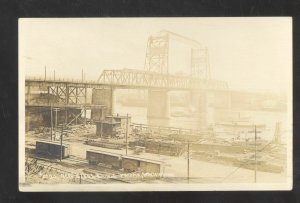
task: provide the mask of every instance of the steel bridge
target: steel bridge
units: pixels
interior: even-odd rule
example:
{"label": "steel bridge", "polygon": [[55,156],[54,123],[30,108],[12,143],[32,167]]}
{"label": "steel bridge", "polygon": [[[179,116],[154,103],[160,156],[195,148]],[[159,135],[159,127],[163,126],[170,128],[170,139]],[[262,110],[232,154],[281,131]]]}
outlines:
{"label": "steel bridge", "polygon": [[[168,99],[164,97],[167,91],[177,90],[190,91],[228,91],[228,86],[226,82],[214,80],[208,80],[197,78],[178,76],[166,74],[161,74],[154,72],[134,70],[126,69],[121,70],[104,70],[97,81],[80,81],[59,79],[57,80],[45,80],[41,78],[26,78],[25,83],[27,89],[26,96],[26,107],[43,107],[48,108],[52,105],[53,107],[69,109],[73,108],[82,109],[84,110],[84,116],[87,109],[102,109],[107,108],[109,113],[113,113],[114,105],[114,98],[113,94],[115,89],[144,89],[149,91],[153,95],[152,91],[158,91],[162,92],[162,99],[168,101]],[[110,96],[109,101],[102,101],[90,104],[87,103],[87,89],[104,89],[109,92]],[[32,93],[31,88],[38,88],[43,93],[38,97],[39,101],[36,102],[30,95]],[[151,111],[153,116],[157,114],[156,107],[158,104],[155,103]],[[158,95],[154,92],[155,96],[150,96],[149,99],[156,99]],[[102,110],[93,110],[96,111],[102,112]],[[166,102],[165,106],[169,106]],[[105,94],[103,91],[101,94]]]}
{"label": "steel bridge", "polygon": [[192,90],[196,89],[209,90],[225,90],[229,88],[226,82],[215,80],[209,80],[197,78],[181,76],[172,75],[168,74],[162,74],[154,72],[142,71],[130,69],[125,69],[123,70],[104,70],[100,76],[97,82],[100,84],[120,87],[131,88],[153,89],[157,88],[161,89],[176,90]]}
{"label": "steel bridge", "polygon": [[[62,87],[61,92],[65,92],[68,87],[71,95],[83,93],[84,89],[89,88],[100,88],[105,87],[125,89],[156,89],[179,90],[228,90],[228,85],[226,82],[217,80],[209,80],[190,77],[165,74],[161,74],[154,72],[143,71],[130,69],[125,69],[121,70],[104,70],[100,76],[97,81],[63,80],[65,79],[51,80],[45,80],[41,78],[26,78],[25,85],[28,86],[51,87]],[[49,90],[53,92],[57,90],[51,89]],[[69,99],[74,102],[70,97]]]}
{"label": "steel bridge", "polygon": [[[114,89],[141,89],[148,90],[148,100],[150,104],[148,107],[148,117],[150,111],[152,116],[166,117],[169,113],[169,100],[168,91],[176,91],[181,90],[186,91],[190,91],[195,99],[191,99],[197,103],[199,92],[203,92],[228,91],[228,87],[227,82],[211,79],[209,62],[208,57],[208,49],[196,41],[178,34],[163,30],[156,35],[153,35],[148,38],[144,70],[125,69],[119,70],[104,70],[96,81],[55,79],[51,80],[44,78],[25,78],[25,85],[27,89],[26,96],[26,107],[47,107],[55,105],[62,108],[82,108],[85,112],[87,108],[105,108],[110,109],[108,113],[113,113],[114,93]],[[179,41],[189,45],[191,49],[191,64],[189,76],[171,75],[169,71],[169,46],[172,40]],[[94,95],[102,95],[98,98],[95,98],[91,105],[87,103],[87,89],[101,89]],[[38,102],[31,98],[31,87],[40,89],[43,93],[37,98]]]}

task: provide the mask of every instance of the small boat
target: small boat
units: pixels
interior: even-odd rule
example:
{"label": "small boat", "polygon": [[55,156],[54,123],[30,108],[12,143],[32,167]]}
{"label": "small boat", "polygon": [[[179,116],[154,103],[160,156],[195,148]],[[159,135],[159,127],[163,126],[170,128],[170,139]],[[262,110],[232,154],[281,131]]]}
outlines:
{"label": "small boat", "polygon": [[218,122],[217,121],[216,126],[228,127],[233,128],[244,128],[253,129],[255,125],[257,129],[258,128],[264,128],[267,126],[264,124],[254,124],[250,122],[246,121],[227,121],[223,122]]}

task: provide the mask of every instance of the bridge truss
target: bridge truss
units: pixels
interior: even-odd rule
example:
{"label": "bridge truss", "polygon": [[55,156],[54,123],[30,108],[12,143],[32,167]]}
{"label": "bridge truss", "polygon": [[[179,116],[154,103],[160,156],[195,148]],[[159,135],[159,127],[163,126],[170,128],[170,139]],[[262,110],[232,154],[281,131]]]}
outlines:
{"label": "bridge truss", "polygon": [[226,82],[217,80],[211,80],[190,77],[170,75],[168,74],[162,74],[154,72],[142,71],[127,69],[121,70],[104,70],[97,81],[99,84],[115,86],[127,88],[142,88],[146,89],[157,88],[165,89],[184,90],[228,90],[228,85]]}
{"label": "bridge truss", "polygon": [[191,58],[190,77],[205,79],[211,79],[210,70],[208,50],[207,48],[196,41],[187,37],[165,30],[161,30],[157,35],[151,35],[148,39],[144,69],[149,72],[154,72],[162,74],[169,74],[169,61],[170,41],[175,40],[181,42],[190,46],[191,50]]}

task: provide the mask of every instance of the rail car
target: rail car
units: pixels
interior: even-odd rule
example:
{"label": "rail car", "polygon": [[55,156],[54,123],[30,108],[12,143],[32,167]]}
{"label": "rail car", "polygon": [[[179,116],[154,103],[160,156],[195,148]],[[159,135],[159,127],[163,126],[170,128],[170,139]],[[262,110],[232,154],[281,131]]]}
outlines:
{"label": "rail car", "polygon": [[121,155],[119,154],[95,150],[87,150],[86,153],[86,159],[88,160],[89,164],[94,165],[100,164],[100,163],[111,167],[117,169],[121,169],[122,164],[121,163]]}
{"label": "rail car", "polygon": [[147,159],[142,158],[138,157],[126,156],[122,156],[122,168],[126,171],[133,172],[137,171],[147,173],[155,173],[159,174],[162,170],[162,163],[158,161]]}
{"label": "rail car", "polygon": [[107,152],[103,151],[95,150],[87,150],[86,153],[86,158],[91,165],[103,164],[107,166],[109,166],[115,169],[124,169],[124,171],[133,172],[155,173],[159,173],[162,172],[162,162],[138,157],[121,155],[121,154]]}
{"label": "rail car", "polygon": [[70,154],[70,148],[68,144],[62,144],[62,145],[58,142],[53,142],[49,141],[39,140],[40,141],[36,141],[36,149],[35,151],[37,155],[41,155],[50,157],[55,158],[60,158],[62,154],[62,158],[68,158]]}

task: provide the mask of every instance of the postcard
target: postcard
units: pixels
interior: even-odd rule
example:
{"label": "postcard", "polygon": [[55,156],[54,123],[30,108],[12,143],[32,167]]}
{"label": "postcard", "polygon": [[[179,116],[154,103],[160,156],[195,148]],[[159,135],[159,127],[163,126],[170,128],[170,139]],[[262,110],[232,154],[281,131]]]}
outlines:
{"label": "postcard", "polygon": [[193,17],[181,18],[19,18],[19,191],[35,191],[189,191],[292,190],[293,155],[292,150],[293,137],[292,54],[292,17],[225,17],[211,18]]}

